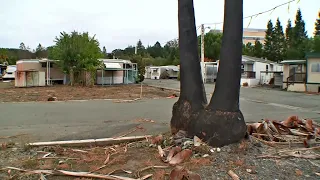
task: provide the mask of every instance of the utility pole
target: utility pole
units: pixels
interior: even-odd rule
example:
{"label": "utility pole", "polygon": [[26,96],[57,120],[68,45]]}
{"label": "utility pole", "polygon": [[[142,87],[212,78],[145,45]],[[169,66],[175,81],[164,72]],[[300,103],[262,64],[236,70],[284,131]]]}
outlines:
{"label": "utility pole", "polygon": [[137,54],[137,50],[138,42],[135,47],[135,54]]}
{"label": "utility pole", "polygon": [[204,35],[205,29],[204,24],[201,24],[201,69],[203,81],[205,84],[205,72],[204,59],[205,55],[204,57]]}
{"label": "utility pole", "polygon": [[204,53],[204,33],[205,31],[204,24],[201,24],[201,61],[203,64],[204,60],[204,56],[205,58]]}

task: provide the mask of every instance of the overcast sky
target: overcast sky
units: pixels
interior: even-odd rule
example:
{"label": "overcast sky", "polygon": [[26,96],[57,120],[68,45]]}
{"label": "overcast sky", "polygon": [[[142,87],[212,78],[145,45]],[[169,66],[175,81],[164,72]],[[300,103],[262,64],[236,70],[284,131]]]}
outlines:
{"label": "overcast sky", "polygon": [[[48,46],[53,45],[54,37],[58,35],[62,31],[70,32],[74,30],[79,31],[88,31],[91,35],[96,34],[101,46],[106,46],[108,53],[116,48],[125,48],[126,46],[135,44],[140,38],[145,46],[152,45],[158,40],[161,44],[178,36],[177,9],[177,0],[0,0],[1,9],[0,14],[1,23],[0,30],[0,47],[18,48],[21,41],[34,50],[39,42],[44,46]],[[313,35],[315,20],[317,17],[320,6],[319,0],[300,0],[299,5],[295,2],[291,3],[288,12],[288,6],[284,6],[277,9],[270,13],[264,14],[252,19],[249,28],[265,28],[268,20],[271,19],[275,22],[278,16],[285,28],[288,18],[294,20],[297,9],[301,8],[303,17],[309,36]],[[223,19],[224,0],[194,0],[195,6],[196,24],[221,22]],[[244,0],[244,16],[255,14],[272,8],[290,0]],[[244,27],[248,26],[250,19],[244,20]],[[222,25],[211,26],[211,28],[221,29]]]}

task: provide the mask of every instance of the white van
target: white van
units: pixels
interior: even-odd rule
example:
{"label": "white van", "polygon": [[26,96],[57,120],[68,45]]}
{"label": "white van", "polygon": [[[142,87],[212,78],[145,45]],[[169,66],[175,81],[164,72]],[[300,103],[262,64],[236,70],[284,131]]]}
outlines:
{"label": "white van", "polygon": [[5,71],[4,75],[2,77],[3,80],[14,79],[15,79],[16,65],[8,65],[6,70]]}

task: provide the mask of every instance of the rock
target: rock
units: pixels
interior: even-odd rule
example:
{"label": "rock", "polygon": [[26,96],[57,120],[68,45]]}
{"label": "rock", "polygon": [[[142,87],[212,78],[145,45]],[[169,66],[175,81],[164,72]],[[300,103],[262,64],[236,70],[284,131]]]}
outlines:
{"label": "rock", "polygon": [[202,157],[204,158],[209,157],[209,154],[204,154]]}
{"label": "rock", "polygon": [[198,147],[198,145],[199,147],[202,143],[201,139],[196,136],[194,136],[194,146]]}
{"label": "rock", "polygon": [[48,101],[56,101],[57,99],[57,97],[50,97],[49,96]]}

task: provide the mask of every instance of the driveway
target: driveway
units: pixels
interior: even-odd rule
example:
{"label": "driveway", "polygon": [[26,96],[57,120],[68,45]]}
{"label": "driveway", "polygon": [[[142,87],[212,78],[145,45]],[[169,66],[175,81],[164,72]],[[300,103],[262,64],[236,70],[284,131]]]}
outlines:
{"label": "driveway", "polygon": [[[111,101],[101,100],[79,101],[55,102],[38,102],[16,103],[0,103],[0,136],[8,136],[23,133],[27,133],[30,137],[29,141],[39,141],[79,139],[113,137],[127,132],[139,125],[145,129],[145,131],[138,131],[129,135],[156,134],[169,130],[169,124],[171,116],[172,105],[178,99],[164,99],[149,99],[138,101],[131,103],[115,103]],[[241,90],[240,107],[244,115],[247,122],[255,122],[265,118],[281,120],[291,115],[297,115],[304,118],[311,118],[315,120],[320,120],[319,108],[320,102],[319,96],[260,89],[242,88]],[[176,88],[180,87],[178,81],[151,81],[147,80],[145,83],[158,86]],[[133,121],[140,118],[154,119],[155,123]],[[212,92],[214,87],[213,85],[206,85],[207,92]]]}

